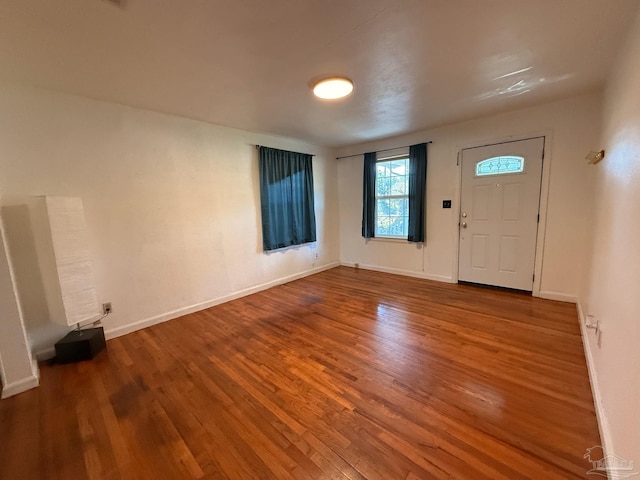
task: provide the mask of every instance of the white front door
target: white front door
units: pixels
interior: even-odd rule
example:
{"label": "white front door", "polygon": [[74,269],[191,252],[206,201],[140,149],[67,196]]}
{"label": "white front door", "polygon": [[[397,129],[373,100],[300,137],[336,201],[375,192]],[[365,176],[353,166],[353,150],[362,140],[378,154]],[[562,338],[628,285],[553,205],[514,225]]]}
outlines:
{"label": "white front door", "polygon": [[530,291],[533,287],[533,280],[544,145],[544,137],[535,138],[467,149],[462,150],[462,176],[460,221],[459,280],[464,281]]}

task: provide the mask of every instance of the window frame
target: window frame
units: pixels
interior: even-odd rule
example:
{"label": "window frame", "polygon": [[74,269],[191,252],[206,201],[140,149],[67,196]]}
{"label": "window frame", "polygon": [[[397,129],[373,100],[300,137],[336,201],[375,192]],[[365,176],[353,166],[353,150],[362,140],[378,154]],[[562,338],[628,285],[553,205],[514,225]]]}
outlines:
{"label": "window frame", "polygon": [[[375,212],[374,217],[375,221],[374,230],[375,234],[374,238],[383,240],[400,241],[406,241],[408,236],[408,227],[409,215],[408,211],[409,207],[409,161],[410,163],[409,152],[406,153],[398,154],[376,159],[375,181],[374,186]],[[406,202],[406,214],[401,216],[405,218],[404,232],[400,235],[384,234],[378,233],[378,200],[381,199],[387,200],[398,199],[404,199]],[[378,179],[379,177],[377,171],[378,164],[393,162],[393,161],[404,160],[406,161],[406,173],[405,177],[406,181],[405,189],[406,193],[401,195],[396,194],[379,196],[378,191]]]}

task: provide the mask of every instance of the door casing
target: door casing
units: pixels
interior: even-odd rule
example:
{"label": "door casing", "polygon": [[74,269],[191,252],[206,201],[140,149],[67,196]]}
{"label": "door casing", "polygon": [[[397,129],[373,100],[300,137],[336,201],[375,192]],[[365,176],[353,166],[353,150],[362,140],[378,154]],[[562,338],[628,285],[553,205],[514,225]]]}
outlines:
{"label": "door casing", "polygon": [[452,269],[453,273],[453,283],[459,283],[459,254],[460,247],[458,222],[461,214],[462,177],[461,156],[463,149],[479,147],[540,137],[544,137],[544,149],[539,211],[540,219],[537,232],[534,271],[534,278],[532,294],[535,297],[543,297],[548,298],[541,289],[542,281],[542,271],[546,233],[546,225],[548,206],[548,200],[552,154],[553,130],[542,130],[519,135],[475,140],[456,145],[457,159],[457,176],[455,197],[457,204],[455,211],[453,240],[455,247]]}

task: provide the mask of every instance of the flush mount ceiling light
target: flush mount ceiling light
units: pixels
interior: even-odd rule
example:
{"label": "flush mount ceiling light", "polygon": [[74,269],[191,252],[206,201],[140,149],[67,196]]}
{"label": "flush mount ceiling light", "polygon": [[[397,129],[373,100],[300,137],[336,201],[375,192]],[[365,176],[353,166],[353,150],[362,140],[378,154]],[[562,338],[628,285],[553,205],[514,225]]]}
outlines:
{"label": "flush mount ceiling light", "polygon": [[313,90],[314,95],[322,99],[337,99],[345,97],[353,91],[353,82],[347,78],[343,77],[332,77],[321,80],[314,85]]}

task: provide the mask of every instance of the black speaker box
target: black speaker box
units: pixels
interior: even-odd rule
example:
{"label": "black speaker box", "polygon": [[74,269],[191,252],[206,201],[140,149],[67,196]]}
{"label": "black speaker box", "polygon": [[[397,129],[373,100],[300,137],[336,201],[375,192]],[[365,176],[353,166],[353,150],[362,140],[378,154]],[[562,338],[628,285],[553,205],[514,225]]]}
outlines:
{"label": "black speaker box", "polygon": [[56,361],[60,363],[69,363],[93,359],[106,345],[103,328],[92,328],[81,330],[74,330],[70,332],[63,338],[55,344]]}

